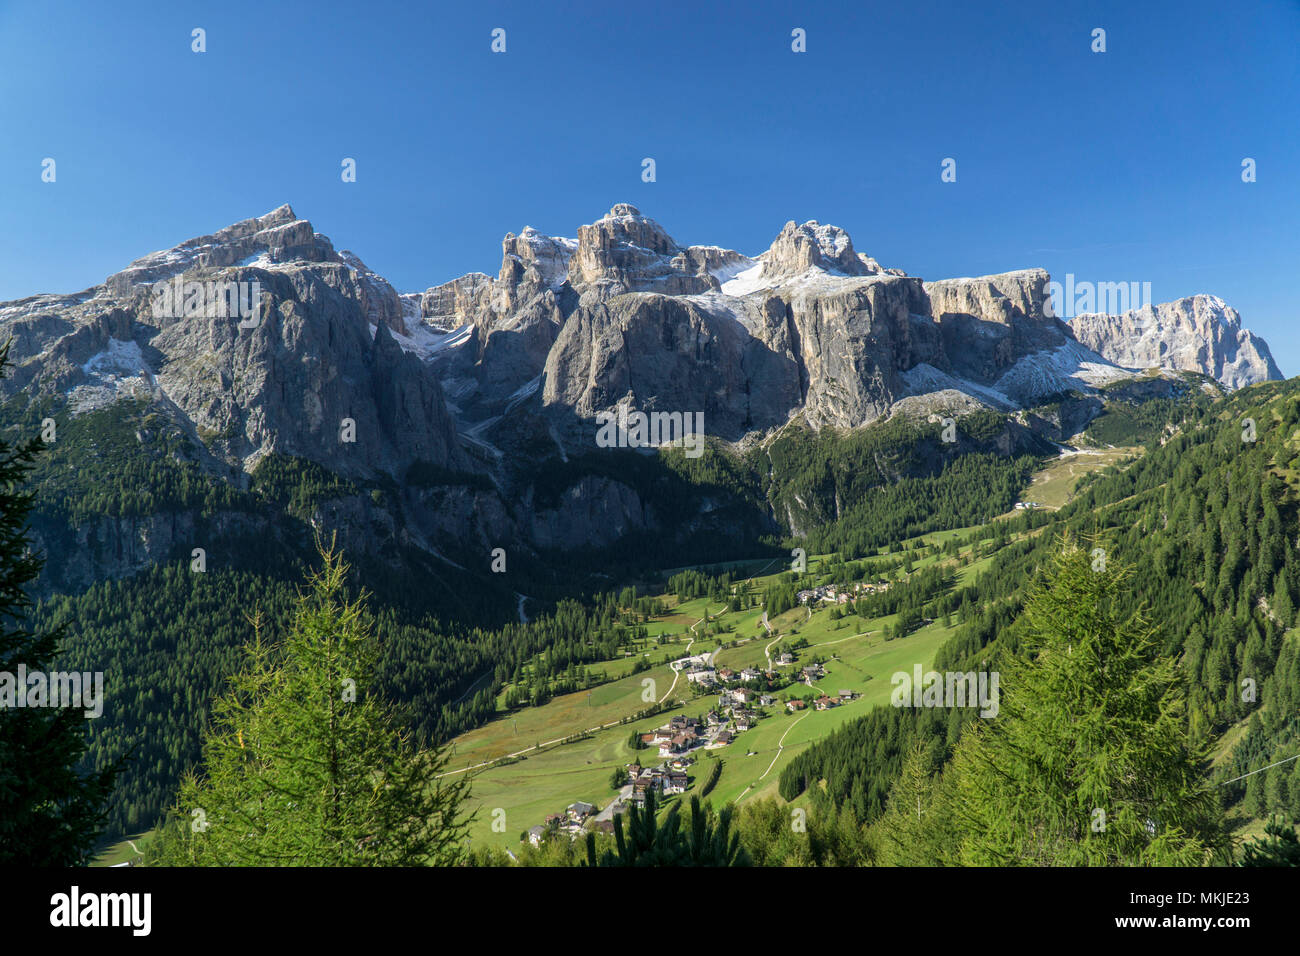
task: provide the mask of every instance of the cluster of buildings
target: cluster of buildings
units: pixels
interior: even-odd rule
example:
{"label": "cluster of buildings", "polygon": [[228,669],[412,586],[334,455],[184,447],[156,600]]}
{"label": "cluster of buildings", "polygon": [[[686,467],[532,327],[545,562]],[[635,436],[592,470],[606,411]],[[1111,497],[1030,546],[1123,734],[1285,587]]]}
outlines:
{"label": "cluster of buildings", "polygon": [[768,675],[756,668],[745,668],[738,672],[726,667],[714,668],[708,664],[692,663],[684,672],[688,681],[707,689],[715,686],[756,681]]}
{"label": "cluster of buildings", "polygon": [[[815,710],[822,711],[834,708],[851,701],[857,696],[851,690],[843,689],[834,696],[824,694],[811,702]],[[793,713],[804,710],[807,705],[803,699],[794,699],[786,702],[786,710]]]}
{"label": "cluster of buildings", "polygon": [[799,681],[809,686],[814,686],[815,682],[825,677],[826,673],[824,666],[819,663],[813,663],[804,667],[800,674]]}
{"label": "cluster of buildings", "polygon": [[[702,719],[681,714],[672,716],[666,724],[639,737],[647,747],[657,746],[659,755],[665,760],[658,766],[644,768],[639,762],[627,765],[627,780],[618,797],[601,812],[592,804],[579,801],[569,805],[565,812],[548,815],[543,825],[534,826],[526,834],[528,841],[535,847],[552,834],[563,834],[575,839],[587,828],[612,832],[614,815],[624,812],[628,804],[644,807],[648,794],[667,796],[686,792],[689,785],[688,769],[694,764],[693,750],[729,746],[737,734],[752,729],[759,716],[750,705],[768,706],[778,702],[774,696],[744,687],[723,689],[716,706]],[[826,710],[854,700],[856,694],[846,689],[833,696],[824,694],[811,703],[816,710]],[[802,669],[800,677],[807,685],[826,675],[822,664],[810,664]],[[792,712],[806,709],[805,700],[787,701],[786,708]],[[723,667],[718,673],[736,676]],[[752,672],[757,677],[760,671],[745,670],[739,676]]]}
{"label": "cluster of buildings", "polygon": [[873,594],[887,591],[891,585],[886,581],[880,580],[873,582],[859,582],[852,585],[821,585],[811,589],[799,591],[796,597],[800,604],[828,603],[845,604],[863,594]]}
{"label": "cluster of buildings", "polygon": [[669,723],[648,733],[641,734],[641,741],[648,747],[657,745],[660,757],[670,758],[708,744],[710,735],[697,718],[678,715],[671,718]]}
{"label": "cluster of buildings", "polygon": [[[643,806],[647,796],[651,792],[663,795],[671,795],[685,792],[690,782],[686,770],[694,760],[690,758],[679,758],[652,768],[644,768],[638,764],[632,764],[627,767],[629,784],[632,788],[627,797],[628,802],[638,806]],[[622,808],[615,808],[615,814]]]}
{"label": "cluster of buildings", "polygon": [[526,835],[529,843],[536,847],[550,835],[561,834],[574,838],[582,833],[587,823],[597,812],[596,807],[592,804],[579,801],[569,805],[564,813],[555,813],[548,815],[544,824],[535,826],[529,829]]}

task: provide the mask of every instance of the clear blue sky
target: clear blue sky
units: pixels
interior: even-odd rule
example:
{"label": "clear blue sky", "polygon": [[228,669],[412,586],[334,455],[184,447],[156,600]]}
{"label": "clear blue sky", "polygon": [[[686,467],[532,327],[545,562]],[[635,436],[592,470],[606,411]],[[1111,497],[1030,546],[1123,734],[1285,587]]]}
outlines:
{"label": "clear blue sky", "polygon": [[[849,229],[859,250],[927,279],[1038,266],[1091,281],[1150,281],[1157,302],[1201,291],[1221,295],[1269,342],[1284,373],[1300,373],[1300,222],[1300,2],[1021,2],[617,3],[593,3],[169,3],[0,3],[0,300],[88,287],[141,255],[289,202],[340,248],[350,248],[405,292],[473,271],[497,272],[502,235],[525,225],[569,236],[619,201],[634,202],[683,244],[708,243],[759,253],[788,219],[830,221]],[[358,160],[358,182],[340,182],[342,157]],[[507,53],[489,52],[492,28],[507,29]],[[206,28],[208,53],[190,52],[193,27]],[[957,183],[939,182],[944,157],[957,159]],[[1258,161],[1258,182],[1241,183],[1242,158]],[[808,53],[792,54],[790,31],[806,29]],[[1107,53],[1090,52],[1092,28],[1107,30]],[[656,158],[658,182],[641,182],[641,159]],[[57,183],[39,180],[44,157],[57,160]]]}

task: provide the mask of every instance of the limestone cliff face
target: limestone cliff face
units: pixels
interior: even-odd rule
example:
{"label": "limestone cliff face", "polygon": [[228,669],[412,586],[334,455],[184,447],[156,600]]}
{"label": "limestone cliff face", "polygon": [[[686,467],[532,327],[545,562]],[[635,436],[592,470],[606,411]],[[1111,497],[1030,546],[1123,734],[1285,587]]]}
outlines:
{"label": "limestone cliff face", "polygon": [[[736,439],[752,428],[765,428],[783,421],[798,400],[798,372],[792,355],[766,362],[745,328],[730,317],[719,316],[693,300],[649,293],[629,293],[582,305],[570,316],[545,362],[542,403],[587,418],[625,402],[637,409],[703,413],[706,432]],[[780,325],[779,308],[774,323]]]}
{"label": "limestone cliff face", "polygon": [[803,415],[813,426],[856,427],[881,417],[906,390],[900,376],[912,351],[910,315],[924,309],[924,293],[920,279],[880,276],[826,286],[818,283],[797,284],[788,291],[788,307],[799,345],[806,386]]}
{"label": "limestone cliff face", "polygon": [[1158,368],[1194,371],[1210,376],[1229,389],[1283,377],[1265,341],[1241,326],[1241,315],[1216,296],[1199,294],[1174,301],[1145,307],[1118,315],[1086,314],[1073,317],[1068,323],[1079,341],[1121,367],[1139,369]]}
{"label": "limestone cliff face", "polygon": [[[547,410],[585,419],[625,402],[634,408],[704,411],[709,433],[733,439],[738,431],[762,431],[798,415],[813,426],[856,427],[899,412],[1023,408],[1068,391],[1086,392],[1131,374],[1050,313],[1047,272],[1034,268],[989,276],[923,282],[857,251],[845,230],[815,221],[786,223],[766,251],[753,258],[715,247],[681,247],[657,223],[622,203],[593,225],[580,227],[561,282],[559,257],[552,253],[550,291],[555,294],[556,310],[548,312],[557,334],[540,368],[540,400]],[[1245,332],[1235,353],[1217,364],[1229,381],[1248,374],[1261,350]],[[517,280],[503,270],[497,284]],[[492,321],[499,329],[509,322],[498,315]],[[528,248],[553,248],[533,239]]]}
{"label": "limestone cliff face", "polygon": [[930,300],[929,313],[938,324],[951,371],[982,383],[990,383],[1022,357],[1037,351],[1059,348],[1068,341],[1067,327],[1046,313],[1048,274],[1039,268],[985,277],[942,280],[924,283]]}
{"label": "limestone cliff face", "polygon": [[571,281],[575,287],[605,295],[636,291],[654,292],[666,295],[687,295],[716,290],[720,284],[707,270],[707,257],[700,255],[692,256],[674,241],[657,222],[641,215],[637,208],[629,204],[617,204],[597,223],[579,227],[577,246],[572,265]]}
{"label": "limestone cliff face", "polygon": [[[850,276],[873,275],[885,272],[876,260],[855,252],[851,239],[846,231],[838,227],[813,220],[800,225],[792,221],[787,222],[766,253],[760,257],[764,263],[764,275],[773,278],[797,276],[813,269]],[[893,274],[900,275],[899,270],[888,270]]]}

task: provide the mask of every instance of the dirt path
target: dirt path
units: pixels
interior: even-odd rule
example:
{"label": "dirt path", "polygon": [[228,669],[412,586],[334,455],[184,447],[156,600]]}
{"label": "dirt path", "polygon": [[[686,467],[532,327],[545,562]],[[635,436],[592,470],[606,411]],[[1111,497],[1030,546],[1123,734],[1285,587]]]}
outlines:
{"label": "dirt path", "polygon": [[[791,723],[778,742],[778,749],[771,762],[756,783],[762,780],[769,774],[782,753],[784,748],[784,741],[788,735],[800,721],[806,718],[810,714],[806,713]],[[755,788],[752,783],[737,797],[735,802],[738,803],[750,792]]]}

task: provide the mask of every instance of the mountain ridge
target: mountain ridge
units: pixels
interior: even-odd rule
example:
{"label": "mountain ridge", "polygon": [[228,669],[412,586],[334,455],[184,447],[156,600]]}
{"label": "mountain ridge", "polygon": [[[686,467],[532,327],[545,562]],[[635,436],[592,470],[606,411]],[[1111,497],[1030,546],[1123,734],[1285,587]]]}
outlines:
{"label": "mountain ridge", "polygon": [[[545,436],[563,458],[592,446],[592,417],[617,408],[703,412],[705,432],[729,442],[746,441],[798,420],[812,427],[854,428],[897,415],[965,414],[974,409],[1023,410],[1066,390],[1087,393],[1148,369],[1200,371],[1231,389],[1280,374],[1263,341],[1240,326],[1240,315],[1216,297],[1195,296],[1119,316],[1079,316],[1067,324],[1050,314],[1047,272],[1030,268],[990,276],[924,280],[858,252],[846,230],[816,221],[786,222],[766,251],[753,256],[715,246],[682,246],[634,205],[620,202],[572,238],[547,236],[532,227],[504,236],[498,274],[470,273],[419,292],[402,293],[283,204],[270,212],[138,258],[94,287],[70,295],[39,295],[0,304],[0,333],[12,335],[15,372],[2,389],[66,395],[74,413],[132,395],[167,402],[186,418],[194,434],[222,436],[209,450],[245,473],[271,452],[307,457],[351,477],[382,472],[398,477],[418,461],[457,471],[493,471],[512,449],[508,432]],[[200,284],[219,291],[233,284],[259,317],[158,315],[158,283]],[[350,426],[365,453],[356,454],[341,433]],[[1167,329],[1177,347],[1160,346]]]}

